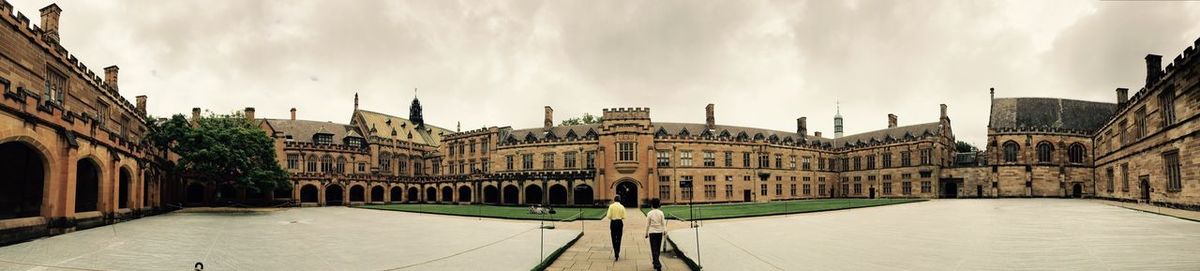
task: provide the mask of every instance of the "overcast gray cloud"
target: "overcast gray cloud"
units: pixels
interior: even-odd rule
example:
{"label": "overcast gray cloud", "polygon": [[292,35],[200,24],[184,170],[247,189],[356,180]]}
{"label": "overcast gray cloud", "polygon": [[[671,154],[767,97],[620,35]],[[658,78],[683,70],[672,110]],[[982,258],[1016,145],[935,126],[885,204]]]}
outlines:
{"label": "overcast gray cloud", "polygon": [[[703,122],[703,105],[716,102],[718,123],[794,131],[794,118],[807,115],[811,130],[831,134],[835,100],[840,102],[848,134],[885,128],[887,113],[899,114],[901,125],[936,121],[940,102],[949,105],[957,137],[981,145],[985,138],[989,87],[996,87],[998,97],[1045,96],[1112,102],[1115,87],[1138,88],[1144,77],[1143,55],[1153,53],[1173,58],[1200,36],[1200,2],[995,1],[483,1],[147,1],[62,1],[62,43],[90,67],[121,66],[123,95],[149,95],[149,113],[159,116],[187,112],[194,106],[225,113],[252,105],[262,117],[286,118],[290,107],[299,108],[299,118],[348,122],[354,93],[360,93],[362,108],[405,116],[416,87],[429,122],[451,129],[460,121],[465,129],[496,125],[520,128],[540,126],[542,105],[553,106],[559,119],[609,107],[650,107],[657,121]],[[35,16],[46,1],[11,1],[19,11]]]}

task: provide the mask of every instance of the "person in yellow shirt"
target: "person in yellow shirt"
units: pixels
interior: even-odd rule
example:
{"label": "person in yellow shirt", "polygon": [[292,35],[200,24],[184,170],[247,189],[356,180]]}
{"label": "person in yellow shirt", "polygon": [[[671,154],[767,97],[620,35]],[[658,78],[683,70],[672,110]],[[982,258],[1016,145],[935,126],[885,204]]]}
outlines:
{"label": "person in yellow shirt", "polygon": [[626,211],[624,206],[620,203],[621,198],[618,194],[614,199],[613,203],[609,205],[607,212],[605,217],[610,220],[610,229],[614,254],[614,261],[620,260],[619,259],[620,248],[623,229],[623,220],[626,216]]}

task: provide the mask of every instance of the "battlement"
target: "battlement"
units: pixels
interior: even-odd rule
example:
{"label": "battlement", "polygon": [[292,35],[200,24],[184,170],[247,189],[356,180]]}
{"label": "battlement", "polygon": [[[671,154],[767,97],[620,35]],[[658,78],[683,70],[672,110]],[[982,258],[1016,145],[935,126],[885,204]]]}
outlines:
{"label": "battlement", "polygon": [[650,108],[635,107],[637,108],[609,108],[603,109],[602,118],[604,120],[649,120]]}

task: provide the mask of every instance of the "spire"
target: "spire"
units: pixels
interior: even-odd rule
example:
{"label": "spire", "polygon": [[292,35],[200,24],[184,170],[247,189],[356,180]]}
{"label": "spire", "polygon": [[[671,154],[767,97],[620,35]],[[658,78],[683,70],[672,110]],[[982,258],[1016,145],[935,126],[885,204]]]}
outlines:
{"label": "spire", "polygon": [[419,129],[424,127],[421,104],[416,96],[416,88],[414,88],[414,98],[410,107],[410,113],[409,118]]}
{"label": "spire", "polygon": [[843,135],[843,119],[840,113],[840,101],[835,101],[834,132],[835,138],[841,138]]}
{"label": "spire", "polygon": [[358,110],[359,101],[359,97],[357,91],[354,96],[354,110]]}
{"label": "spire", "polygon": [[456,132],[461,132],[461,121],[458,121],[457,124],[456,128]]}

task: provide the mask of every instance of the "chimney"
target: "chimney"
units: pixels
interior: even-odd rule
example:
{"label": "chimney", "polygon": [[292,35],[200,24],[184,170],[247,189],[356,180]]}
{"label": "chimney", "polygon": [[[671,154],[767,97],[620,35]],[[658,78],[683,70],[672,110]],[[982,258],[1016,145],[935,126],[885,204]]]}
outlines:
{"label": "chimney", "polygon": [[1128,100],[1128,89],[1126,88],[1117,88],[1116,90],[1118,107],[1119,106],[1123,106]]}
{"label": "chimney", "polygon": [[141,116],[144,117],[146,116],[146,104],[147,96],[145,95],[139,95],[135,97],[136,103],[136,109]]}
{"label": "chimney", "polygon": [[105,82],[112,90],[117,91],[118,89],[118,74],[119,68],[115,65],[104,68],[105,74]]}
{"label": "chimney", "polygon": [[714,104],[709,103],[705,108],[706,114],[706,124],[708,129],[713,129],[715,126],[714,108]]}
{"label": "chimney", "polygon": [[807,134],[807,130],[806,117],[801,117],[797,119],[797,134],[799,134],[802,138],[806,136]]}
{"label": "chimney", "polygon": [[197,123],[197,122],[201,116],[201,108],[197,107],[196,107],[192,109],[192,118],[191,120],[193,124]]}
{"label": "chimney", "polygon": [[820,138],[822,135],[823,134],[819,131],[815,131],[814,134],[814,136]]}
{"label": "chimney", "polygon": [[249,120],[253,121],[255,118],[255,108],[251,107],[246,107],[244,110],[244,114],[247,120]]}
{"label": "chimney", "polygon": [[1148,54],[1145,58],[1147,71],[1146,88],[1150,88],[1160,80],[1163,74],[1161,65],[1162,57],[1161,55]]}
{"label": "chimney", "polygon": [[943,120],[944,119],[948,118],[947,109],[947,105],[945,104],[940,104],[940,116]]}
{"label": "chimney", "polygon": [[893,114],[889,114],[887,115],[888,119],[888,123],[887,127],[889,128],[893,128],[897,127],[898,118],[897,115]]}
{"label": "chimney", "polygon": [[554,126],[553,125],[553,111],[552,107],[548,106],[544,106],[544,128],[549,129]]}
{"label": "chimney", "polygon": [[296,120],[296,108],[291,108],[290,112],[291,114],[290,120]]}
{"label": "chimney", "polygon": [[44,39],[53,43],[59,43],[59,30],[58,32],[59,19],[62,10],[55,4],[52,4],[41,9],[41,22],[40,26],[44,36]]}

